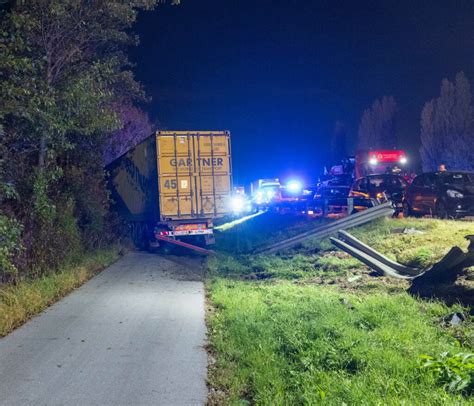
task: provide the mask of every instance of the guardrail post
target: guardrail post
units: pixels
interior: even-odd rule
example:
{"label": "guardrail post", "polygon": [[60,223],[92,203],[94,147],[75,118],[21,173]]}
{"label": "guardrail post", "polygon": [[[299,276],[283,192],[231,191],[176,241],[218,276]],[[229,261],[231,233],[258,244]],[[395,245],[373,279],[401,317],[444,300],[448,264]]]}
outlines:
{"label": "guardrail post", "polygon": [[350,197],[348,198],[347,199],[347,211],[348,215],[352,214],[354,210],[354,198]]}

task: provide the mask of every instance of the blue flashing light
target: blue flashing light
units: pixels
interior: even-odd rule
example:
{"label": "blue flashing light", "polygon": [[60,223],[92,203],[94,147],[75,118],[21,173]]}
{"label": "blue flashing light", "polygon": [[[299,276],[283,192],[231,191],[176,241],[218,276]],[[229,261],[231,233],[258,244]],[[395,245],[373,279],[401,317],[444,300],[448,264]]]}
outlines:
{"label": "blue flashing light", "polygon": [[287,183],[287,189],[290,193],[295,194],[297,194],[301,192],[302,190],[302,184],[300,181],[296,180],[292,180]]}

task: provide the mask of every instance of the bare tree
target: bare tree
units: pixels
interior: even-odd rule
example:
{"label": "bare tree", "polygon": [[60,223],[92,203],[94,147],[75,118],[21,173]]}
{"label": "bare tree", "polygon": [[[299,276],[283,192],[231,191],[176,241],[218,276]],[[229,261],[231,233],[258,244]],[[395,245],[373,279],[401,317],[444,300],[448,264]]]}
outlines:
{"label": "bare tree", "polygon": [[426,103],[421,114],[421,144],[420,153],[425,171],[434,170],[442,163],[446,164],[449,169],[455,169],[474,170],[474,139],[472,95],[469,82],[463,72],[459,72],[453,83],[446,78],[441,82],[440,96]]}
{"label": "bare tree", "polygon": [[362,116],[358,132],[358,149],[369,149],[388,148],[397,146],[398,140],[396,130],[396,117],[398,109],[395,99],[391,96],[383,96],[381,100],[377,99],[371,107],[365,110]]}

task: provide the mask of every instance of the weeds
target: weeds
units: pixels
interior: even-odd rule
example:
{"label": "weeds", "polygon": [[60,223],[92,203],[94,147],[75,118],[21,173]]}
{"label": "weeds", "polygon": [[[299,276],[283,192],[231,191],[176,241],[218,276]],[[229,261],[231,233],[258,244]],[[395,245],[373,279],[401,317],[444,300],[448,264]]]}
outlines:
{"label": "weeds", "polygon": [[437,357],[426,355],[421,355],[420,357],[423,362],[421,368],[426,370],[433,374],[439,383],[444,386],[447,391],[465,393],[463,394],[469,395],[474,393],[474,353],[458,353],[454,355],[450,355],[448,352],[444,352]]}

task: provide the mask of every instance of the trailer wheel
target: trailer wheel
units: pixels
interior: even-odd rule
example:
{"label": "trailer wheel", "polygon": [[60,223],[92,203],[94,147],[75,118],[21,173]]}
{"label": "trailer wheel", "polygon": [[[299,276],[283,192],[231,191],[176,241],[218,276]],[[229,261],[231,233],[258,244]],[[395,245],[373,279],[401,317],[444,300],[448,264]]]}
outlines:
{"label": "trailer wheel", "polygon": [[141,237],[140,226],[138,222],[134,222],[130,223],[130,236],[132,241],[135,248],[140,248],[141,241]]}
{"label": "trailer wheel", "polygon": [[134,222],[130,224],[131,230],[131,238],[134,245],[137,249],[142,250],[147,250],[149,246],[149,231],[148,224],[144,222]]}
{"label": "trailer wheel", "polygon": [[142,230],[142,236],[141,249],[145,251],[151,251],[150,242],[150,237],[147,226]]}
{"label": "trailer wheel", "polygon": [[[167,242],[162,240],[158,240],[160,246],[156,247],[150,247],[149,251],[155,253],[166,255],[170,254],[171,251],[173,247]],[[153,232],[153,233],[150,237],[151,239],[155,239],[154,234],[154,233],[158,233],[168,231],[170,231],[170,228],[164,225],[158,225],[154,227]]]}

